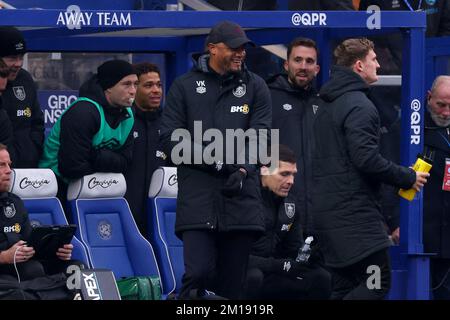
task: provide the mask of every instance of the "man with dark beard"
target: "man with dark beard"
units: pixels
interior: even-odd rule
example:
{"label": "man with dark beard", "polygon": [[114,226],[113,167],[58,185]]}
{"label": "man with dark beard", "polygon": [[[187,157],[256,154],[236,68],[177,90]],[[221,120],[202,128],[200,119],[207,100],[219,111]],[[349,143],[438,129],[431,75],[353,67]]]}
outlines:
{"label": "man with dark beard", "polygon": [[306,236],[310,234],[312,225],[308,201],[308,193],[311,179],[310,154],[311,128],[317,106],[315,102],[317,92],[313,83],[321,67],[317,64],[318,54],[318,48],[313,40],[306,38],[295,38],[287,47],[287,59],[284,63],[284,72],[275,76],[268,80],[268,84],[272,98],[272,128],[279,130],[281,144],[288,146],[298,156],[297,165],[298,174],[296,182],[290,194],[296,194],[299,206],[298,211],[301,215],[300,220]]}
{"label": "man with dark beard", "polygon": [[428,182],[424,189],[424,239],[425,251],[429,253],[436,253],[436,256],[432,256],[430,260],[432,291],[435,299],[450,299],[450,226],[449,222],[450,218],[450,76],[439,76],[435,80],[430,91],[429,90],[427,100],[428,104],[427,107],[428,111],[425,116],[425,153],[434,155],[433,164]]}

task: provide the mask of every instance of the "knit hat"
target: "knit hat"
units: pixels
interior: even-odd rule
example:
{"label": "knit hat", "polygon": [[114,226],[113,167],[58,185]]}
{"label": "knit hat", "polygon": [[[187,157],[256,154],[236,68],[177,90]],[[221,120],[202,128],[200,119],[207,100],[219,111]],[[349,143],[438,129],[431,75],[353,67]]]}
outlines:
{"label": "knit hat", "polygon": [[0,57],[4,57],[14,55],[26,54],[26,46],[25,41],[21,32],[17,28],[8,26],[3,26],[5,27],[0,27]]}
{"label": "knit hat", "polygon": [[237,24],[233,22],[229,21],[222,21],[214,26],[211,30],[206,40],[206,44],[211,43],[215,44],[222,42],[230,48],[235,49],[239,48],[243,45],[248,43],[254,46],[254,43],[248,39],[243,29]]}
{"label": "knit hat", "polygon": [[111,60],[104,63],[97,68],[97,75],[99,83],[103,90],[106,90],[112,87],[125,77],[132,74],[136,74],[131,64],[123,60]]}

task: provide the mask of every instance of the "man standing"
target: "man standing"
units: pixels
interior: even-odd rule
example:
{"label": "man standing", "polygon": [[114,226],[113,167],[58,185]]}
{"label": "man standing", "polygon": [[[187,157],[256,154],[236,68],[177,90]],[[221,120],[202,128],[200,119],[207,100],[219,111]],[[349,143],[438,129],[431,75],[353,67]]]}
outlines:
{"label": "man standing", "polygon": [[[312,205],[315,229],[326,264],[333,272],[333,299],[382,299],[390,288],[390,262],[388,250],[390,243],[384,226],[380,208],[379,189],[382,182],[406,189],[413,188],[419,191],[426,181],[428,174],[397,165],[383,158],[379,152],[379,118],[376,108],[366,95],[370,84],[377,81],[377,70],[379,66],[372,41],[364,38],[347,39],[336,47],[334,54],[336,65],[332,68],[330,80],[322,87],[319,93],[322,101],[319,107],[313,129],[314,136]],[[379,266],[382,287],[370,290],[367,286],[367,267],[372,265]]]}
{"label": "man standing", "polygon": [[[271,125],[271,105],[268,87],[260,77],[246,69],[244,62],[246,53],[245,47],[250,41],[240,26],[233,22],[223,21],[214,26],[206,39],[207,53],[199,56],[192,71],[176,79],[169,91],[162,118],[161,137],[166,153],[178,167],[178,193],[175,232],[183,240],[185,272],[179,298],[184,299],[201,296],[205,289],[215,289],[218,294],[231,299],[239,299],[246,272],[249,251],[257,235],[264,231],[264,220],[261,208],[261,197],[256,162],[251,161],[255,156],[249,149],[249,142],[245,143],[244,149],[234,153],[234,140],[246,140],[243,130],[253,129],[267,132]],[[204,137],[203,133],[219,133],[225,145]],[[226,131],[235,135],[231,144],[225,137]],[[181,139],[180,143],[189,146],[178,153],[179,147],[176,141]],[[259,132],[258,139],[263,138]]]}
{"label": "man standing", "polygon": [[3,102],[3,107],[11,120],[13,132],[13,140],[9,145],[9,149],[12,160],[16,168],[30,168],[37,167],[41,156],[44,137],[44,120],[43,113],[39,105],[37,95],[36,86],[30,74],[22,68],[24,56],[26,52],[26,46],[25,41],[20,31],[14,27],[0,27],[0,57],[10,70],[9,71],[7,87],[2,96]]}
{"label": "man standing", "polygon": [[450,76],[440,76],[435,79],[427,98],[427,107],[428,111],[425,116],[425,153],[434,155],[429,181],[424,189],[424,205],[423,209],[424,223],[424,240],[425,252],[438,254],[431,257],[430,262],[432,289],[434,299],[450,299],[450,227],[449,223],[450,217]]}
{"label": "man standing", "polygon": [[328,299],[331,292],[331,277],[329,273],[314,262],[312,257],[305,261],[295,261],[303,242],[302,226],[299,217],[300,212],[297,203],[297,196],[292,196],[290,192],[297,172],[296,157],[292,150],[283,145],[279,145],[279,161],[277,166],[273,171],[264,165],[261,169],[261,181],[266,230],[263,236],[257,240],[252,249],[249,259],[249,268],[247,278],[247,298],[252,299]]}
{"label": "man standing", "polygon": [[316,44],[313,40],[305,38],[296,38],[287,46],[287,59],[284,64],[285,73],[277,75],[268,80],[268,84],[272,99],[272,129],[279,129],[280,143],[290,147],[298,157],[297,166],[299,173],[292,191],[298,198],[298,211],[301,215],[301,223],[308,236],[311,232],[310,204],[306,204],[309,194],[311,177],[310,146],[312,125],[317,107],[317,93],[313,83],[321,67],[317,64],[318,52]]}
{"label": "man standing", "polygon": [[95,75],[80,87],[79,98],[66,110],[53,127],[49,136],[45,142],[43,156],[39,164],[40,167],[53,169],[58,179],[58,196],[61,201],[65,201],[68,181],[96,172],[113,172],[124,173],[131,162],[132,154],[132,135],[130,135],[134,122],[131,106],[134,101],[138,80],[131,64],[122,60],[110,60],[99,66]]}
{"label": "man standing", "polygon": [[139,83],[137,87],[135,103],[133,110],[134,112],[135,120],[132,134],[134,138],[133,156],[131,164],[126,172],[125,176],[127,183],[127,190],[125,197],[130,205],[135,221],[143,235],[147,236],[148,223],[147,218],[147,203],[149,188],[153,172],[160,166],[165,165],[166,155],[159,149],[159,132],[161,113],[160,106],[163,92],[159,69],[156,65],[149,63],[141,63],[133,66],[138,77]]}

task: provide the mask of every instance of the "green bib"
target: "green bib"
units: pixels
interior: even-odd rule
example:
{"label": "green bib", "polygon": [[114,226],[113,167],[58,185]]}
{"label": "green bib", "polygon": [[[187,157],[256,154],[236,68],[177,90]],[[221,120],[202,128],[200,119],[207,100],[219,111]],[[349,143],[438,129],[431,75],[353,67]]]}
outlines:
{"label": "green bib", "polygon": [[125,108],[130,116],[130,117],[121,122],[115,129],[110,127],[105,118],[104,110],[97,102],[85,97],[79,98],[68,107],[57,121],[53,127],[50,134],[46,140],[44,146],[43,155],[39,163],[39,167],[52,169],[57,176],[68,182],[68,180],[62,176],[58,169],[58,156],[60,145],[60,133],[61,119],[65,112],[78,102],[83,101],[91,102],[97,109],[100,116],[100,127],[97,133],[93,136],[92,145],[94,149],[104,148],[108,148],[112,150],[116,150],[123,146],[127,139],[134,125],[134,117],[131,108]]}

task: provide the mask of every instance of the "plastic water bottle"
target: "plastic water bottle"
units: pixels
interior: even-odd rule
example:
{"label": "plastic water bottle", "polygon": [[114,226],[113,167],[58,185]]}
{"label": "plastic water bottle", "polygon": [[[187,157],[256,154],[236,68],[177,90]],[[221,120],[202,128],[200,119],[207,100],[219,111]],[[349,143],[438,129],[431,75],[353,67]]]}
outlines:
{"label": "plastic water bottle", "polygon": [[312,236],[310,236],[306,238],[306,239],[303,246],[299,249],[299,251],[298,255],[296,259],[297,262],[307,262],[310,256],[311,252],[311,248],[310,246],[313,240],[314,240]]}

